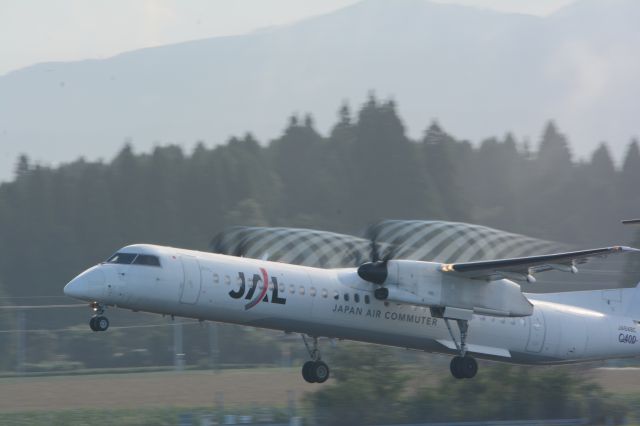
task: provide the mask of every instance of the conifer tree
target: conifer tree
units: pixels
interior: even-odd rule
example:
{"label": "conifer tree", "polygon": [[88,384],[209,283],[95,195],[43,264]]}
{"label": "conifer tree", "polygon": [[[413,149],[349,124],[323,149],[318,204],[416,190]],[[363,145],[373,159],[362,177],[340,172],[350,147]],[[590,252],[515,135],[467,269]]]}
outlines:
{"label": "conifer tree", "polygon": [[556,125],[553,121],[549,121],[546,126],[540,143],[537,158],[537,166],[538,170],[541,174],[545,174],[552,170],[556,174],[560,173],[565,174],[567,168],[571,167],[571,154],[568,142],[565,136],[559,132]]}
{"label": "conifer tree", "polygon": [[637,140],[633,139],[628,147],[620,175],[620,179],[618,187],[618,198],[621,204],[621,215],[624,217],[636,217],[640,216],[640,148]]}
{"label": "conifer tree", "polygon": [[594,152],[591,159],[591,174],[592,178],[599,179],[612,183],[616,172],[615,167],[608,148],[605,143],[601,143],[597,149]]}
{"label": "conifer tree", "polygon": [[21,154],[18,158],[15,168],[15,173],[14,173],[16,178],[19,178],[27,174],[31,168],[28,156],[24,154]]}
{"label": "conifer tree", "polygon": [[468,201],[456,194],[467,194],[465,183],[468,179],[466,166],[468,158],[464,145],[459,143],[444,131],[437,122],[433,121],[427,129],[420,145],[423,156],[424,166],[429,180],[433,183],[434,189],[443,209],[443,217],[452,220],[469,220]]}

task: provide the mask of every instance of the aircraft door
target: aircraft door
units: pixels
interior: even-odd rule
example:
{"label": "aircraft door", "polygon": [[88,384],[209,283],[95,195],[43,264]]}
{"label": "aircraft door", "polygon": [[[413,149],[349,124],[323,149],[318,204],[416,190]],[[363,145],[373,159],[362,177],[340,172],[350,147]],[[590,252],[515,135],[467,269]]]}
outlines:
{"label": "aircraft door", "polygon": [[529,333],[529,338],[525,349],[529,352],[533,352],[537,353],[541,351],[543,347],[544,342],[546,333],[546,329],[544,315],[542,310],[534,308],[534,311],[531,317],[529,317],[530,330]]}
{"label": "aircraft door", "polygon": [[201,286],[201,274],[199,262],[194,256],[182,255],[181,260],[184,274],[181,286],[181,290],[180,303],[195,304],[199,297]]}

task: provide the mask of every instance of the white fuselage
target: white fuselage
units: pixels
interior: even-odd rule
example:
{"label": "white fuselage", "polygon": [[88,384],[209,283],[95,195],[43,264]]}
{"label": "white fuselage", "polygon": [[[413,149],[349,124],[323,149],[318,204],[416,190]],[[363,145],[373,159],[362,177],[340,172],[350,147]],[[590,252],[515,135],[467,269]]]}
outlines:
{"label": "white fuselage", "polygon": [[[135,245],[121,249],[122,253],[142,253],[158,256],[161,266],[109,263],[99,264],[79,275],[65,287],[65,293],[73,297],[128,309],[301,333],[316,336],[353,340],[449,354],[457,353],[444,320],[432,316],[429,308],[379,301],[372,296],[376,286],[359,278],[355,268],[329,270],[151,245]],[[518,363],[560,363],[633,356],[640,354],[636,339],[637,322],[625,315],[625,304],[621,302],[634,296],[636,289],[618,289],[609,301],[606,291],[598,291],[526,295],[534,306],[533,315],[525,317],[502,317],[475,315],[469,323],[468,350],[479,357]]]}

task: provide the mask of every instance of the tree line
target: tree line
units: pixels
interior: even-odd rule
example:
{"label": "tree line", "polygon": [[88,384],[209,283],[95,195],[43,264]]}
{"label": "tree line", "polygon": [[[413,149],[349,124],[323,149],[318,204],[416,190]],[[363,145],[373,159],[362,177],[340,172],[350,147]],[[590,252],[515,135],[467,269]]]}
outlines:
{"label": "tree line", "polygon": [[589,378],[582,367],[528,367],[489,363],[483,367],[483,374],[471,380],[453,381],[437,369],[446,369],[446,365],[438,366],[420,364],[409,366],[398,361],[398,354],[391,349],[377,346],[343,343],[332,353],[333,383],[305,396],[312,419],[319,425],[366,425],[407,423],[485,421],[567,419],[584,419],[586,424],[625,424],[629,417],[637,418],[637,401],[614,397]]}
{"label": "tree line", "polygon": [[[630,141],[621,167],[616,167],[606,143],[601,144],[587,160],[575,160],[568,140],[553,121],[546,124],[535,147],[510,135],[489,138],[476,145],[457,138],[433,121],[418,141],[408,137],[394,102],[370,96],[354,114],[348,104],[340,107],[336,122],[327,136],[316,131],[311,115],[290,117],[281,136],[263,145],[249,133],[210,148],[200,141],[190,153],[175,145],[158,146],[148,153],[136,153],[128,142],[111,161],[88,161],[82,158],[57,167],[35,164],[24,154],[17,161],[14,179],[0,186],[0,298],[13,304],[25,303],[29,297],[62,296],[62,286],[85,267],[105,259],[120,246],[138,242],[155,243],[204,250],[215,233],[231,225],[260,225],[314,228],[361,235],[367,226],[382,219],[439,219],[477,223],[532,236],[584,246],[629,241],[630,231],[617,225],[618,218],[640,215],[640,151],[637,140]],[[89,316],[66,312],[30,312],[30,321],[58,326]]]}

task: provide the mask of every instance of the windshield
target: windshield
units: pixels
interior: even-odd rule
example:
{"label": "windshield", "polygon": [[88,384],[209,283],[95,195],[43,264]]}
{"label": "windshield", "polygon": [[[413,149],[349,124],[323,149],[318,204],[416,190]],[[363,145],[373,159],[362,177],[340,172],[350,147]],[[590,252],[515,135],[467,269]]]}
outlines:
{"label": "windshield", "polygon": [[133,264],[139,265],[154,266],[160,266],[160,262],[158,257],[156,256],[150,255],[140,254],[134,259]]}
{"label": "windshield", "polygon": [[110,257],[106,262],[108,263],[123,264],[131,264],[137,255],[138,254],[132,253],[116,253]]}
{"label": "windshield", "polygon": [[120,253],[118,252],[111,256],[105,263],[122,264],[130,264],[161,267],[159,258],[157,256],[151,255],[131,253]]}

